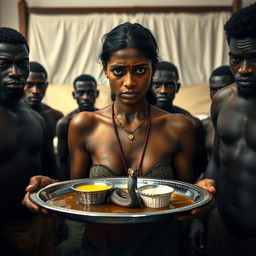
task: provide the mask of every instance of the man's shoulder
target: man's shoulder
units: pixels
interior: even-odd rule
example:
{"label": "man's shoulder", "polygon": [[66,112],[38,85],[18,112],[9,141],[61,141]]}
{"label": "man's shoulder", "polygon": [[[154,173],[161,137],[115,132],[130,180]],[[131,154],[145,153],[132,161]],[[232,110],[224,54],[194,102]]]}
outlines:
{"label": "man's shoulder", "polygon": [[173,105],[172,109],[172,113],[182,114],[189,117],[192,116],[190,112],[185,109],[180,107],[176,105]]}
{"label": "man's shoulder", "polygon": [[37,111],[33,110],[30,106],[25,103],[26,102],[21,101],[20,105],[20,109],[21,109],[23,113],[23,117],[32,118],[30,119],[35,119],[42,124],[43,122],[44,124],[44,120],[43,118]]}
{"label": "man's shoulder", "polygon": [[180,113],[171,113],[167,111],[161,109],[155,106],[152,107],[153,116],[157,117],[159,119],[163,120],[167,125],[176,126],[176,125],[179,126],[182,124],[186,125],[188,124],[192,124],[191,120],[187,117],[184,115]]}
{"label": "man's shoulder", "polygon": [[77,109],[73,111],[64,116],[58,120],[58,125],[59,127],[63,127],[68,126],[71,120],[75,115],[79,113],[78,109]]}
{"label": "man's shoulder", "polygon": [[214,95],[212,100],[211,109],[218,109],[222,108],[223,104],[225,104],[231,100],[237,97],[237,89],[236,84],[231,84],[217,91]]}
{"label": "man's shoulder", "polygon": [[237,96],[237,87],[235,83],[233,84],[232,84],[222,88],[215,93],[213,97],[212,102],[215,103],[217,101],[221,101],[225,100],[225,101],[231,96]]}
{"label": "man's shoulder", "polygon": [[57,120],[63,117],[64,116],[62,112],[53,108],[48,105],[44,103],[42,103],[42,107],[43,113],[49,113],[52,117],[53,115],[53,118]]}

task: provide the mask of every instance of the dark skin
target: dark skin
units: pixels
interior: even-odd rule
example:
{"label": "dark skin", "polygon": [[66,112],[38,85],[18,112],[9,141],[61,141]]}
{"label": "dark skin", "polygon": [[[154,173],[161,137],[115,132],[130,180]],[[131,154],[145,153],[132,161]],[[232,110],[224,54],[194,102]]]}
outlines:
{"label": "dark skin", "polygon": [[46,92],[48,84],[45,73],[43,72],[30,72],[25,86],[24,91],[25,95],[24,100],[31,108],[42,116],[45,122],[47,130],[47,135],[49,142],[51,146],[49,154],[50,159],[48,160],[54,164],[54,170],[55,170],[53,174],[56,179],[57,177],[57,166],[55,157],[54,152],[53,140],[56,135],[56,129],[57,121],[63,117],[63,114],[59,111],[58,111],[43,103],[42,102]]}
{"label": "dark skin", "polygon": [[214,97],[212,105],[211,114],[215,131],[215,141],[213,155],[211,164],[208,169],[207,175],[217,181],[217,195],[221,200],[217,201],[218,210],[227,228],[238,235],[255,234],[256,228],[256,221],[255,217],[256,209],[254,203],[256,199],[256,192],[255,185],[256,181],[255,174],[255,165],[256,139],[254,130],[256,123],[255,119],[256,97],[256,38],[249,38],[239,39],[231,38],[229,46],[230,66],[235,77],[236,83],[220,90]]}
{"label": "dark skin", "polygon": [[43,99],[45,95],[48,85],[48,83],[45,74],[42,72],[30,72],[24,89],[25,95],[24,100],[30,107],[41,115],[44,119],[48,130],[49,138],[51,142],[56,135],[56,125],[58,120],[64,116],[61,112],[54,109],[43,103],[42,102]]}
{"label": "dark skin", "polygon": [[171,70],[157,70],[155,75],[153,79],[153,90],[155,94],[157,101],[156,106],[169,112],[175,114],[182,114],[189,118],[192,122],[194,126],[195,130],[196,138],[196,148],[194,166],[194,182],[205,169],[207,163],[206,150],[204,142],[204,138],[205,136],[202,122],[197,118],[192,115],[186,110],[174,105],[173,102],[175,98],[176,93],[178,93],[180,88],[180,84],[178,80],[177,76],[175,72]]}
{"label": "dark skin", "polygon": [[22,207],[20,202],[25,195],[24,190],[31,176],[41,174],[46,174],[51,175],[52,171],[52,165],[48,160],[49,144],[46,135],[46,128],[43,119],[37,113],[33,111],[25,104],[21,100],[25,83],[29,73],[28,56],[28,50],[25,44],[20,44],[0,43],[0,132],[1,136],[0,151],[1,189],[1,193],[5,195],[2,199],[1,220],[5,222],[24,219],[32,214]]}
{"label": "dark skin", "polygon": [[[144,139],[147,116],[147,105],[146,94],[150,87],[150,83],[155,71],[155,66],[137,50],[132,48],[128,48],[115,52],[108,63],[103,63],[104,71],[110,82],[111,89],[116,96],[114,107],[115,113],[119,119],[124,123],[127,129],[133,130],[143,121],[143,126],[136,134],[136,139],[132,141],[128,140],[126,132],[117,124],[118,131],[122,145],[125,145],[124,152],[126,163],[129,168],[138,168],[139,157],[141,154],[142,146]],[[95,163],[105,165],[112,169],[117,176],[127,175],[121,159],[117,154],[119,151],[117,140],[113,135],[113,125],[111,115],[111,105],[95,112],[81,112],[72,119],[69,129],[69,135],[68,139],[71,158],[71,179],[88,177],[91,165]],[[170,115],[164,111],[153,106],[151,107],[152,123],[151,130],[147,148],[142,167],[143,174],[155,165],[163,162],[171,165],[176,179],[188,182],[192,182],[192,165],[194,153],[194,130],[192,122],[182,115]],[[30,184],[27,188],[27,192],[33,191],[44,179],[44,184],[53,181],[46,177],[39,176],[32,179]],[[40,208],[31,202],[28,197],[29,192],[24,199],[23,203],[30,208],[34,210],[40,210]]]}
{"label": "dark skin", "polygon": [[[71,121],[69,132],[69,147],[72,159],[71,174],[72,179],[77,178],[88,177],[91,164],[96,163],[106,165],[115,172],[118,176],[127,175],[120,157],[116,157],[119,150],[116,139],[113,135],[113,126],[111,116],[111,105],[105,108],[95,112],[85,112],[78,115]],[[155,71],[150,60],[142,56],[139,51],[132,48],[128,48],[115,52],[108,63],[104,64],[104,71],[110,82],[112,92],[116,95],[114,110],[119,120],[125,125],[128,130],[133,130],[142,122],[146,123],[147,102],[145,96],[149,88],[151,78]],[[150,137],[142,168],[142,174],[146,173],[149,169],[161,162],[168,163],[173,167],[175,178],[186,181],[191,181],[192,167],[190,164],[193,157],[193,127],[190,121],[181,116],[170,116],[164,112],[156,108],[152,107],[152,123]],[[146,126],[145,124],[136,134],[136,139],[133,141],[129,141],[126,132],[118,126],[118,130],[122,145],[125,145],[124,152],[126,163],[129,168],[138,168],[138,163],[142,148]],[[84,141],[84,147],[80,146],[82,141]],[[157,140],[159,147],[154,146]],[[161,126],[161,135],[158,131]],[[191,144],[188,146],[187,140]]]}
{"label": "dark skin", "polygon": [[[233,76],[227,75],[215,75],[211,77],[210,82],[209,88],[210,90],[210,97],[212,101],[213,97],[217,91],[232,83],[234,79]],[[205,126],[206,134],[205,143],[209,158],[211,156],[214,144],[214,128],[212,123],[209,117],[203,121],[204,126]]]}
{"label": "dark skin", "polygon": [[[131,48],[127,48],[114,52],[108,63],[103,63],[103,68],[105,73],[109,80],[112,92],[115,94],[114,109],[115,114],[128,130],[134,130],[138,125],[143,124],[136,134],[134,140],[129,140],[126,132],[116,123],[120,139],[123,146],[125,161],[128,168],[138,168],[143,146],[147,121],[147,114],[148,104],[146,95],[151,85],[151,81],[155,71],[155,65],[138,50]],[[68,144],[71,157],[71,179],[88,178],[92,164],[101,164],[107,166],[118,176],[127,176],[127,171],[124,167],[121,157],[117,140],[114,135],[112,116],[112,106],[108,106],[100,110],[93,112],[82,112],[73,117],[69,127]],[[142,167],[142,174],[145,174],[150,169],[160,163],[168,163],[172,168],[174,179],[192,183],[193,175],[193,161],[195,144],[194,127],[191,121],[182,115],[176,114],[171,115],[165,111],[151,105],[151,129],[147,147]],[[132,237],[137,235],[143,231],[147,224],[141,224],[139,229],[137,225],[94,225],[86,224],[86,231],[91,242],[96,244],[102,251],[122,245],[127,243]],[[22,203],[33,210],[39,211],[41,209],[29,200],[29,193],[35,189],[41,184],[45,185],[54,182],[49,177],[41,176],[32,177],[30,184],[26,190],[28,192]],[[192,211],[191,214],[196,214],[200,209]],[[179,216],[180,219],[189,218],[186,216]],[[106,236],[108,241],[104,243]]]}
{"label": "dark skin", "polygon": [[68,141],[68,131],[70,122],[74,115],[80,112],[87,111],[95,111],[95,102],[100,92],[97,90],[97,86],[94,81],[76,81],[74,86],[74,90],[72,94],[78,105],[78,108],[59,120],[57,124],[57,128],[58,146],[57,145],[58,151],[58,155],[59,173],[60,179],[70,179],[70,169],[69,171],[70,166],[68,161],[69,157]]}

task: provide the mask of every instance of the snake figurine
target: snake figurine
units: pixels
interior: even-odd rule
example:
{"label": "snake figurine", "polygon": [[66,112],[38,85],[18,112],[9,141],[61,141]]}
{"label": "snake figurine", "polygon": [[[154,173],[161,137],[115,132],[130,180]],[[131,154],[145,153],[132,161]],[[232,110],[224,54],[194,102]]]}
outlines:
{"label": "snake figurine", "polygon": [[128,170],[128,176],[129,174],[128,181],[128,193],[125,191],[119,188],[114,189],[111,194],[110,196],[110,200],[115,204],[123,207],[132,208],[139,208],[141,205],[141,200],[140,196],[136,193],[137,187],[137,180],[138,170],[136,170],[132,168],[131,168],[129,169]]}

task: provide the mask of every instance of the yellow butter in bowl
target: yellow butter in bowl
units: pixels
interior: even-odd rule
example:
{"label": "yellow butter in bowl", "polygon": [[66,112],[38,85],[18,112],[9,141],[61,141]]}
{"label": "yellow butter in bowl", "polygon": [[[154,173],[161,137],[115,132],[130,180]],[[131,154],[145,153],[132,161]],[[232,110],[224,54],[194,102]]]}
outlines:
{"label": "yellow butter in bowl", "polygon": [[105,185],[97,185],[91,184],[93,185],[85,185],[77,186],[76,189],[82,191],[89,191],[87,192],[94,191],[101,191],[110,189],[110,187]]}
{"label": "yellow butter in bowl", "polygon": [[108,182],[99,182],[91,181],[89,178],[87,181],[81,182],[76,183],[71,186],[71,189],[76,192],[77,198],[79,203],[86,204],[101,204],[106,202],[107,196],[113,187],[113,184]]}

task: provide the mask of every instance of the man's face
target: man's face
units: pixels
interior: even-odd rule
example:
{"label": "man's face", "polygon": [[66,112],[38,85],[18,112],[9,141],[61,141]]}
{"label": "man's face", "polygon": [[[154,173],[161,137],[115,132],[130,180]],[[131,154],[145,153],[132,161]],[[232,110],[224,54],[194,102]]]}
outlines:
{"label": "man's face", "polygon": [[73,96],[76,100],[79,107],[79,111],[93,111],[95,107],[94,106],[96,99],[98,96],[98,91],[96,88],[96,84],[92,81],[77,81],[75,84],[75,91],[73,92]]}
{"label": "man's face", "polygon": [[233,73],[235,77],[237,83],[238,93],[243,96],[252,97],[256,97],[256,37],[252,38],[247,38],[241,39],[231,38],[230,43],[230,49],[229,53],[230,59],[230,66]]}
{"label": "man's face", "polygon": [[16,105],[23,95],[24,94],[23,90],[29,73],[29,53],[27,48],[25,44],[20,44],[0,43],[0,104],[9,105]]}
{"label": "man's face", "polygon": [[41,106],[41,102],[45,94],[48,84],[46,80],[46,78],[45,73],[41,72],[30,72],[24,89],[25,95],[25,99],[24,97],[25,102],[33,108],[35,108]]}
{"label": "man's face", "polygon": [[234,80],[233,76],[227,75],[215,75],[211,77],[210,82],[210,96],[212,100],[214,94],[220,89],[234,82]]}
{"label": "man's face", "polygon": [[165,105],[167,106],[171,106],[175,97],[176,92],[178,92],[180,84],[178,83],[176,74],[172,71],[162,70],[157,70],[153,78],[153,91],[156,97],[157,101],[157,106],[161,107],[161,106]]}

